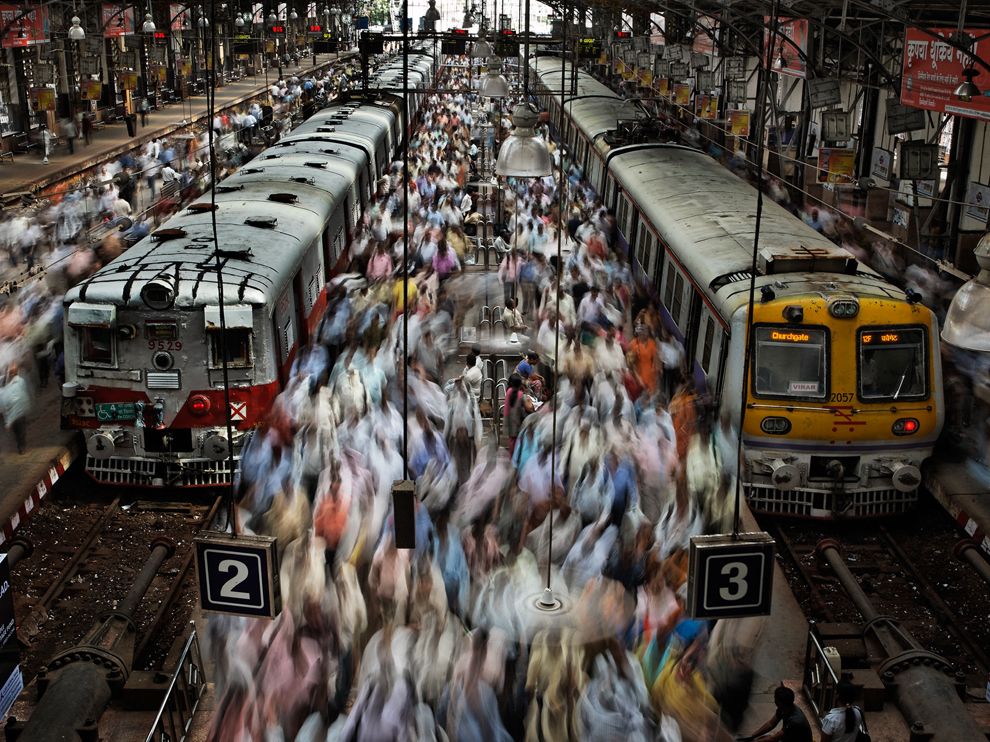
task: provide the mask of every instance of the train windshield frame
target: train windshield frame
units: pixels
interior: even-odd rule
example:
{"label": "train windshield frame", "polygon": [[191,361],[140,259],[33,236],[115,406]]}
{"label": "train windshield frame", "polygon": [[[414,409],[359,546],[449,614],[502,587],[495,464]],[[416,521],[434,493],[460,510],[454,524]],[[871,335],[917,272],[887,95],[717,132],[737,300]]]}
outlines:
{"label": "train windshield frame", "polygon": [[905,326],[864,326],[857,330],[857,396],[861,402],[914,401],[928,399],[930,392],[927,327],[918,325]]}
{"label": "train windshield frame", "polygon": [[751,392],[756,397],[822,402],[828,398],[830,382],[830,334],[827,327],[786,324],[758,324],[753,326],[753,358]]}

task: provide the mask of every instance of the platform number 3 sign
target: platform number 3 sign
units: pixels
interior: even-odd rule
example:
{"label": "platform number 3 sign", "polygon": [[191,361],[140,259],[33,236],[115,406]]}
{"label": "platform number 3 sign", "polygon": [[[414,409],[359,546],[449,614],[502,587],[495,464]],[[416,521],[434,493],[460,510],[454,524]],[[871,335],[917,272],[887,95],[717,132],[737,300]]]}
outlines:
{"label": "platform number 3 sign", "polygon": [[770,613],[772,594],[774,542],[768,534],[761,532],[732,535],[699,536],[692,538],[689,555],[688,612],[694,618],[707,619],[766,615]]}
{"label": "platform number 3 sign", "polygon": [[204,611],[249,616],[274,618],[280,610],[279,572],[275,538],[256,536],[235,537],[224,533],[207,533],[195,539],[201,607]]}

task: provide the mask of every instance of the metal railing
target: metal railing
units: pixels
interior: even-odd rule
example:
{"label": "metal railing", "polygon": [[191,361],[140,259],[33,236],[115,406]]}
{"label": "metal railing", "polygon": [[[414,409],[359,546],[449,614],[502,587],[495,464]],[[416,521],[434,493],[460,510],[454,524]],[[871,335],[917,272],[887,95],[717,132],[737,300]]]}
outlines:
{"label": "metal railing", "polygon": [[835,705],[836,689],[839,679],[835,672],[831,661],[820,642],[815,624],[811,622],[809,629],[804,664],[804,672],[803,685],[805,693],[817,716],[822,717]]}
{"label": "metal railing", "polygon": [[193,630],[186,642],[158,713],[145,742],[180,742],[186,738],[202,696],[206,689],[206,680],[201,652],[195,630]]}

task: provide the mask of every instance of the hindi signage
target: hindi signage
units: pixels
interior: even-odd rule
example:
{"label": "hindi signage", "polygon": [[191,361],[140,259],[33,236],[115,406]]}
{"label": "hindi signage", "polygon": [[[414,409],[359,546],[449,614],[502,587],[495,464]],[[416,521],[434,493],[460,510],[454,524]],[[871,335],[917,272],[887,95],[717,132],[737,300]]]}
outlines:
{"label": "hindi signage", "polygon": [[[953,94],[958,85],[964,81],[963,70],[972,65],[972,57],[983,58],[990,56],[990,41],[983,30],[969,29],[964,32],[974,39],[969,53],[955,47],[946,41],[957,32],[952,28],[931,29],[927,32],[909,26],[905,33],[900,101],[902,105],[950,114],[990,120],[990,97],[984,95],[974,96],[971,101],[962,101]],[[977,64],[973,81],[982,92],[990,89],[990,73]]]}

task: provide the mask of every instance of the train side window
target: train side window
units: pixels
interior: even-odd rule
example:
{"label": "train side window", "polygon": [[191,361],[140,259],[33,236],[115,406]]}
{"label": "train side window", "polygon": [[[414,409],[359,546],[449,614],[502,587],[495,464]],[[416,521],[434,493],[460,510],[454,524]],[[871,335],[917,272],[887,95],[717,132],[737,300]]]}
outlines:
{"label": "train side window", "polygon": [[683,305],[684,283],[684,277],[678,272],[675,277],[674,290],[674,295],[672,301],[672,305],[670,308],[670,313],[674,323],[680,325],[681,311]]}
{"label": "train side window", "polygon": [[80,362],[87,365],[110,366],[115,366],[115,349],[113,328],[107,327],[79,327],[75,329],[79,333],[80,341]]}
{"label": "train side window", "polygon": [[711,361],[715,332],[715,324],[713,319],[710,315],[707,319],[704,335],[702,350],[701,365],[703,370],[709,374],[709,365]]}
{"label": "train side window", "polygon": [[228,328],[222,333],[219,328],[207,330],[210,369],[222,368],[225,356],[228,367],[237,368],[246,368],[253,365],[252,354],[252,330],[248,328]]}
{"label": "train side window", "polygon": [[664,306],[670,311],[671,309],[671,303],[673,298],[674,280],[676,271],[671,269],[667,274],[666,284],[663,301]]}

